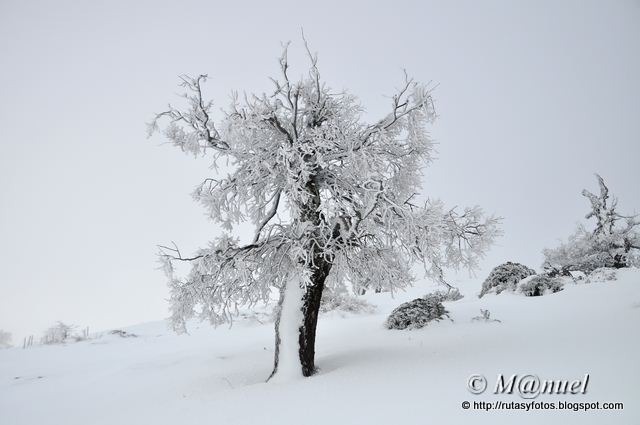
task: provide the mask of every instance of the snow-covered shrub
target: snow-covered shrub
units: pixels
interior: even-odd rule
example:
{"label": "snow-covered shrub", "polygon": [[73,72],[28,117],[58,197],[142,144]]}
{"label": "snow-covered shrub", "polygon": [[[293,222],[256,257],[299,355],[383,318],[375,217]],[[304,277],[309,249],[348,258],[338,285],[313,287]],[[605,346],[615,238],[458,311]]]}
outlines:
{"label": "snow-covered shrub", "polygon": [[402,304],[391,312],[385,323],[386,329],[417,329],[425,326],[432,321],[438,321],[448,316],[448,312],[437,297],[432,296],[428,296],[423,298],[419,298]]}
{"label": "snow-covered shrub", "polygon": [[473,317],[472,320],[473,321],[495,322],[501,323],[501,321],[497,319],[493,319],[492,320],[490,311],[487,309],[480,309],[481,315]]}
{"label": "snow-covered shrub", "polygon": [[446,290],[438,290],[424,296],[424,298],[431,297],[436,297],[440,302],[455,301],[462,299],[465,296],[460,293],[459,288],[453,288],[453,287]]}
{"label": "snow-covered shrub", "polygon": [[64,322],[57,322],[55,325],[46,330],[42,338],[42,344],[61,344],[67,342],[72,336],[73,331],[74,327],[63,323]]}
{"label": "snow-covered shrub", "polygon": [[558,278],[552,277],[545,275],[534,275],[522,280],[518,286],[518,291],[527,296],[540,296],[561,291],[563,288],[563,282]]}
{"label": "snow-covered shrub", "polygon": [[525,278],[536,274],[535,271],[519,263],[507,262],[496,267],[492,270],[482,285],[482,289],[479,298],[491,292],[498,294],[506,290],[514,291],[521,280]]}
{"label": "snow-covered shrub", "polygon": [[11,344],[12,334],[8,332],[4,331],[0,329],[0,349],[6,348],[10,348],[12,346]]}
{"label": "snow-covered shrub", "polygon": [[614,268],[610,268],[602,267],[604,268],[599,268],[591,272],[586,278],[585,283],[597,283],[617,280],[617,270]]}
{"label": "snow-covered shrub", "polygon": [[121,337],[122,338],[133,338],[137,337],[137,335],[133,333],[128,332],[123,330],[115,329],[117,330],[113,330],[109,331],[109,334]]}
{"label": "snow-covered shrub", "polygon": [[320,307],[320,312],[325,313],[331,311],[339,311],[353,313],[373,313],[376,308],[365,300],[349,294],[340,292],[325,291],[322,297]]}
{"label": "snow-covered shrub", "polygon": [[69,338],[74,342],[79,342],[84,341],[89,339],[89,327],[82,328],[81,330],[77,331],[75,331],[75,327],[72,327],[72,332]]}

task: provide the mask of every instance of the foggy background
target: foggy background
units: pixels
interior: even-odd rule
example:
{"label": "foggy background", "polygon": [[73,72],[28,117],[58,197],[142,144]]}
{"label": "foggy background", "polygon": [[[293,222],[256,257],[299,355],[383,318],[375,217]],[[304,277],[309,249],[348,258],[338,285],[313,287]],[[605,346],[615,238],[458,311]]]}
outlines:
{"label": "foggy background", "polygon": [[402,81],[402,67],[418,80],[440,84],[434,94],[439,118],[430,130],[438,144],[438,159],[426,170],[424,192],[451,205],[478,205],[504,218],[504,235],[488,255],[478,276],[478,288],[491,267],[510,259],[539,269],[542,250],[567,237],[588,210],[588,202],[579,194],[583,188],[598,190],[593,172],[600,172],[619,201],[623,214],[640,209],[640,117],[640,1],[556,1],[354,2],[340,1],[304,2],[32,1],[0,0],[0,328],[14,333],[14,344],[60,320],[97,330],[164,318],[167,314],[165,278],[156,265],[156,245],[175,241],[186,254],[207,243],[219,230],[189,196],[195,186],[212,173],[209,158],[194,159],[167,145],[157,136],[146,140],[145,124],[169,102],[176,102],[178,75],[208,73],[210,78],[205,90],[218,107],[227,106],[231,90],[271,91],[267,77],[277,73],[282,41],[291,40],[290,59],[293,77],[306,71],[308,63],[301,45],[300,28],[304,29],[313,50],[318,52],[323,79],[336,90],[347,89],[359,97],[371,121],[389,111],[389,96]]}

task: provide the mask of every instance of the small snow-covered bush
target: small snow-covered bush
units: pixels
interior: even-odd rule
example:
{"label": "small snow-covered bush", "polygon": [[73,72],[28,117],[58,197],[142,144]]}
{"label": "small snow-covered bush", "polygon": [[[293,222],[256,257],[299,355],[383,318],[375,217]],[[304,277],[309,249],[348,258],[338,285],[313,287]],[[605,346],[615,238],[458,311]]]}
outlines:
{"label": "small snow-covered bush", "polygon": [[481,315],[473,317],[472,320],[473,321],[494,322],[496,322],[501,323],[501,321],[497,319],[493,319],[492,320],[490,311],[487,309],[480,309]]}
{"label": "small snow-covered bush", "polygon": [[440,302],[455,301],[462,299],[464,297],[457,288],[450,288],[447,290],[438,290],[424,296],[424,298],[431,297],[436,297]]}
{"label": "small snow-covered bush", "polygon": [[339,293],[326,291],[321,298],[320,311],[324,313],[331,311],[339,311],[353,313],[372,313],[376,310],[374,306],[363,299],[344,293]]}
{"label": "small snow-covered bush", "polygon": [[402,304],[391,312],[385,323],[386,329],[417,329],[425,326],[432,321],[438,321],[448,316],[448,312],[437,297],[433,296],[428,296],[423,298],[419,298]]}
{"label": "small snow-covered bush", "polygon": [[10,348],[12,346],[11,344],[12,334],[8,332],[4,331],[0,329],[0,349],[6,348]]}
{"label": "small snow-covered bush", "polygon": [[557,278],[546,276],[548,275],[534,275],[522,280],[518,286],[519,291],[526,296],[542,296],[551,293],[555,293],[563,290],[563,284],[561,280]]}
{"label": "small snow-covered bush", "polygon": [[617,280],[617,270],[614,268],[602,267],[604,268],[599,268],[587,275],[585,282],[588,283],[597,283]]}
{"label": "small snow-covered bush", "polygon": [[85,327],[78,332],[74,332],[72,333],[71,338],[74,342],[79,342],[84,341],[89,339],[89,327]]}
{"label": "small snow-covered bush", "polygon": [[521,280],[525,278],[536,274],[535,271],[519,263],[508,262],[498,266],[493,269],[482,285],[482,289],[479,298],[491,292],[498,294],[506,290],[514,291]]}
{"label": "small snow-covered bush", "polygon": [[122,338],[134,338],[138,336],[138,335],[123,330],[117,329],[115,330],[113,330],[109,331],[109,334],[121,337]]}

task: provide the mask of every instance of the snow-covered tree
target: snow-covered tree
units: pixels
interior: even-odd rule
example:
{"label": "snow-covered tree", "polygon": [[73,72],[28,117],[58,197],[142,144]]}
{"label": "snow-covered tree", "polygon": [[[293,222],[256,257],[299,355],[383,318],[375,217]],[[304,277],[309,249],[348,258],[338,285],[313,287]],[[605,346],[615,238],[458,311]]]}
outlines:
{"label": "snow-covered tree", "polygon": [[0,349],[4,348],[8,348],[11,347],[12,334],[1,329],[0,330]]}
{"label": "snow-covered tree", "polygon": [[596,195],[585,189],[582,193],[590,202],[591,210],[586,214],[587,219],[595,218],[596,222],[594,230],[589,232],[581,223],[568,240],[555,249],[545,249],[543,252],[545,259],[543,267],[549,275],[567,275],[574,271],[589,273],[594,270],[603,267],[623,268],[633,265],[637,260],[638,250],[640,250],[640,234],[636,228],[640,223],[635,216],[627,216],[620,214],[617,210],[617,200],[614,196],[610,201],[609,190],[601,176],[596,174],[600,189],[600,194]]}
{"label": "snow-covered tree", "polygon": [[[226,233],[189,258],[182,256],[177,247],[161,249],[161,261],[169,279],[172,322],[177,331],[185,331],[185,320],[196,316],[216,324],[228,322],[238,306],[267,302],[273,289],[280,292],[280,304],[276,327],[275,359],[272,377],[287,374],[310,376],[315,372],[314,357],[317,319],[324,287],[348,284],[354,288],[401,288],[415,281],[410,269],[415,260],[423,263],[427,275],[441,280],[443,268],[473,267],[497,234],[497,219],[485,216],[479,207],[452,210],[436,199],[419,204],[414,200],[421,187],[421,169],[433,159],[433,144],[426,129],[436,116],[430,88],[407,77],[391,99],[390,112],[372,125],[363,121],[363,110],[356,97],[346,92],[334,92],[322,81],[315,56],[307,49],[311,63],[307,76],[295,81],[291,78],[286,46],[279,60],[280,72],[269,94],[235,96],[221,118],[213,120],[212,105],[202,93],[207,76],[183,77],[185,107],[170,106],[150,123],[150,134],[159,129],[161,121],[166,123],[162,130],[168,140],[183,151],[196,156],[210,154],[214,165],[223,158],[232,170],[229,175],[205,180],[193,194]],[[249,221],[256,227],[253,239],[244,245],[230,234],[234,225]],[[174,270],[175,261],[189,261],[192,271],[181,277]]]}
{"label": "snow-covered tree", "polygon": [[66,342],[72,335],[74,330],[74,326],[65,324],[65,323],[58,321],[56,324],[52,326],[45,331],[43,336],[41,340],[43,344],[61,344]]}

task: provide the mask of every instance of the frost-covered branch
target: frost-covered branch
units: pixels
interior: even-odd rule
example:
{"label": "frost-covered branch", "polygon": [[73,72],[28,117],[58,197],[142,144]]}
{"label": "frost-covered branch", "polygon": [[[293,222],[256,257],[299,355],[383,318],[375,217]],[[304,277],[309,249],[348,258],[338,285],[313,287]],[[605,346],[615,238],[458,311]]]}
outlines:
{"label": "frost-covered branch", "polygon": [[196,77],[181,76],[181,85],[186,91],[183,96],[187,103],[187,109],[178,109],[169,104],[167,110],[156,115],[148,127],[149,136],[159,129],[158,122],[163,119],[168,119],[170,123],[165,130],[165,136],[175,145],[185,152],[197,155],[209,148],[221,151],[229,150],[229,145],[221,137],[210,116],[210,111],[213,103],[204,101],[201,86],[208,79],[207,75],[200,75]]}

